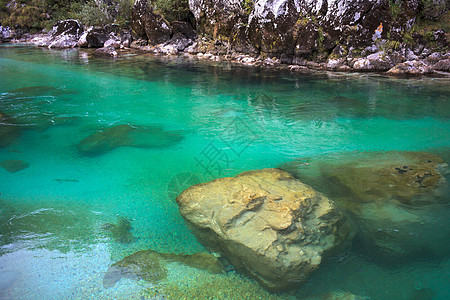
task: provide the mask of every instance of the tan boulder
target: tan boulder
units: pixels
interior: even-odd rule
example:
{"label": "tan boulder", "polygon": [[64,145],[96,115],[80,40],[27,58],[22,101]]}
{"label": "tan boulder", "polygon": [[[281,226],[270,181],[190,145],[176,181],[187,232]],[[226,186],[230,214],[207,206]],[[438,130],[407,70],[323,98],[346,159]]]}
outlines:
{"label": "tan boulder", "polygon": [[256,278],[266,287],[272,290],[278,290],[293,286],[306,279],[308,274],[319,266],[324,251],[331,249],[345,236],[344,230],[339,230],[342,219],[331,200],[294,178],[290,173],[277,169],[266,169],[262,170],[245,172],[234,177],[218,179],[207,183],[194,185],[180,194],[177,199],[181,214],[194,228],[194,232],[205,246],[224,255],[237,269]]}

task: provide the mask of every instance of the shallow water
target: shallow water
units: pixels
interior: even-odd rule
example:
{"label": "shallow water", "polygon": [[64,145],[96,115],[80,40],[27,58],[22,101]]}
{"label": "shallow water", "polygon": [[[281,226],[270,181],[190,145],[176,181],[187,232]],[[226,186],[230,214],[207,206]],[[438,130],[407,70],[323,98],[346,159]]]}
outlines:
{"label": "shallow water", "polygon": [[[208,63],[182,58],[159,58],[143,55],[114,59],[94,58],[89,53],[72,50],[57,51],[19,46],[0,46],[0,110],[14,121],[17,136],[0,149],[0,161],[19,160],[30,164],[25,168],[12,173],[0,167],[0,298],[12,299],[113,298],[130,299],[157,293],[148,293],[149,283],[123,280],[110,289],[103,288],[102,277],[111,264],[136,251],[150,249],[155,251],[188,254],[205,251],[188,229],[179,213],[174,199],[186,186],[220,177],[235,175],[246,170],[276,167],[301,157],[321,157],[325,154],[358,151],[430,151],[440,154],[448,163],[450,156],[450,92],[448,79],[397,79],[365,74],[303,74],[247,68],[220,63]],[[450,295],[450,252],[447,246],[450,211],[447,201],[441,201],[420,215],[425,226],[386,224],[393,230],[405,232],[431,244],[426,254],[413,256],[401,264],[391,265],[356,241],[352,247],[325,260],[321,266],[302,287],[288,295],[267,295],[253,282],[234,274],[237,286],[250,286],[249,293],[283,298],[308,296],[336,291],[350,292],[375,299],[448,299]],[[91,135],[124,123],[138,131],[125,132],[120,141],[103,145],[99,155],[85,155],[78,144]],[[189,289],[189,280],[200,278],[207,283],[214,276],[186,270],[184,266],[174,266],[167,279],[178,282],[187,295],[198,295]],[[104,224],[119,224],[122,217],[130,220],[132,228],[112,231]],[[223,290],[216,288],[216,298],[230,298],[224,283]]]}

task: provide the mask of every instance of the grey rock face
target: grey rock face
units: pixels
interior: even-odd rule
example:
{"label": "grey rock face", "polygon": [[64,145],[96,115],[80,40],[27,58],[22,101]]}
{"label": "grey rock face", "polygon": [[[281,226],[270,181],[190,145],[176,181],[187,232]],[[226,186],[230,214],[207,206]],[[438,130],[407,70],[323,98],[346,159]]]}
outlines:
{"label": "grey rock face", "polygon": [[59,21],[54,24],[52,32],[52,36],[55,37],[62,35],[73,35],[77,37],[79,37],[83,31],[83,30],[82,26],[78,20],[69,19],[65,20]]}
{"label": "grey rock face", "polygon": [[396,65],[392,68],[388,70],[387,74],[398,75],[417,75],[428,74],[432,72],[433,70],[431,67],[422,61],[414,60],[410,61],[407,61]]}
{"label": "grey rock face", "polygon": [[0,42],[8,42],[14,37],[14,33],[8,26],[4,27],[0,25]]}
{"label": "grey rock face", "polygon": [[95,48],[99,48],[103,47],[105,42],[109,39],[109,36],[105,29],[101,28],[92,28],[94,29],[90,30],[86,36],[86,40],[89,46]]}
{"label": "grey rock face", "polygon": [[118,54],[113,46],[104,46],[106,47],[99,48],[94,51],[94,55],[101,56],[117,57]]}
{"label": "grey rock face", "polygon": [[40,38],[36,40],[39,46],[47,47],[52,48],[72,48],[76,46],[81,35],[83,31],[83,27],[79,21],[71,19],[62,20],[55,23],[52,30],[49,35]]}
{"label": "grey rock face", "polygon": [[[200,32],[216,39],[223,39],[231,43],[233,49],[247,53],[265,54],[282,58],[283,62],[289,63],[305,59],[324,59],[338,47],[342,53],[348,52],[352,49],[372,47],[377,42],[388,38],[395,41],[401,40],[405,31],[410,30],[415,23],[417,16],[428,9],[441,5],[442,0],[431,1],[437,5],[428,7],[419,0],[392,1],[384,0],[357,0],[353,1],[331,0],[326,1],[300,0],[259,0],[243,2],[236,0],[190,0],[189,5],[197,21],[197,25]],[[436,33],[436,41],[440,47],[445,48],[446,39],[442,34]],[[424,46],[420,45],[413,50],[420,54],[423,52]],[[384,64],[381,69],[388,69],[392,66]],[[373,54],[381,49],[374,49]],[[394,63],[398,62],[395,58]]]}
{"label": "grey rock face", "polygon": [[197,22],[197,30],[201,33],[209,34],[215,38],[216,38],[220,35],[227,36],[231,36],[234,26],[244,20],[249,16],[245,14],[242,4],[243,1],[239,0],[189,0],[189,7],[194,15]]}
{"label": "grey rock face", "polygon": [[154,44],[152,45],[163,43],[170,39],[172,32],[170,25],[160,16],[154,13],[150,6],[148,4],[147,0],[136,0],[132,12],[132,18],[131,23],[132,33],[136,39],[143,38],[148,40],[149,44]]}

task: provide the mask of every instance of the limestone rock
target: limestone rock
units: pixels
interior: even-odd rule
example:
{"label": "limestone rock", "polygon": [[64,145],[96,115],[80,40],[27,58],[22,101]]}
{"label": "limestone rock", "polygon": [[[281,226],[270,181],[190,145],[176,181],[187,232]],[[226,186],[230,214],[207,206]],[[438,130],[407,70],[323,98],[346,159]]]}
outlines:
{"label": "limestone rock", "polygon": [[72,48],[76,46],[78,42],[80,36],[83,30],[82,25],[77,20],[70,19],[64,20],[56,22],[53,28],[50,42],[48,46],[50,48]]}
{"label": "limestone rock", "polygon": [[14,37],[14,31],[7,26],[3,27],[5,26],[0,25],[0,42],[10,42]]}
{"label": "limestone rock", "polygon": [[154,45],[158,44],[163,43],[170,39],[172,31],[168,23],[160,16],[154,12],[148,4],[147,0],[136,0],[132,9],[131,24],[132,32],[136,38],[142,38],[147,39],[149,44]]}
{"label": "limestone rock", "polygon": [[66,19],[68,20],[63,20],[59,21],[54,24],[52,32],[52,36],[55,37],[62,35],[72,35],[78,37],[80,36],[83,30],[82,26],[78,20],[70,19]]}
{"label": "limestone rock", "polygon": [[442,59],[444,60],[440,60],[440,61],[433,65],[433,69],[439,71],[450,72],[450,59]]}
{"label": "limestone rock", "polygon": [[123,45],[125,47],[130,47],[131,44],[133,40],[132,35],[130,30],[121,30],[119,33],[120,41],[122,46]]}
{"label": "limestone rock", "polygon": [[395,75],[420,75],[432,73],[433,69],[427,64],[422,61],[418,60],[415,60],[411,61],[407,61],[396,65],[387,71],[388,74]]}
{"label": "limestone rock", "polygon": [[103,47],[105,42],[109,39],[109,35],[105,29],[101,28],[94,28],[88,32],[86,36],[86,40],[88,44],[89,47],[95,48],[99,48]]}
{"label": "limestone rock", "polygon": [[262,170],[245,172],[234,177],[218,179],[207,183],[195,185],[182,192],[176,199],[182,215],[193,227],[200,241],[210,248],[221,253],[238,269],[256,278],[266,287],[272,290],[279,290],[294,286],[306,279],[309,273],[319,267],[323,253],[337,245],[345,234],[340,226],[342,219],[331,200],[296,179],[289,173],[276,169],[266,169]]}
{"label": "limestone rock", "polygon": [[115,47],[111,46],[104,46],[106,47],[99,48],[95,50],[93,54],[99,56],[104,56],[117,57],[118,55],[117,50],[116,52]]}
{"label": "limestone rock", "polygon": [[183,35],[180,33],[176,33],[167,43],[167,45],[169,45],[176,49],[178,51],[183,51],[189,46],[193,43],[193,40],[189,39],[184,35]]}
{"label": "limestone rock", "polygon": [[42,35],[38,35],[31,39],[30,42],[37,45],[41,47],[56,48],[72,48],[77,46],[80,36],[83,32],[83,28],[79,21],[71,19],[62,20],[55,23],[52,30],[49,34]]}
{"label": "limestone rock", "polygon": [[86,30],[86,31],[82,33],[77,43],[77,46],[80,47],[88,47],[89,44],[86,38],[88,34],[93,28],[94,27],[91,27]]}
{"label": "limestone rock", "polygon": [[195,31],[191,25],[189,23],[180,21],[173,21],[171,24],[174,35],[175,35],[178,33],[183,35],[187,38],[192,40],[196,38],[198,36],[197,35]]}
{"label": "limestone rock", "polygon": [[356,60],[353,65],[353,69],[363,71],[385,71],[390,69],[393,65],[390,58],[384,51],[381,51],[376,53],[368,55],[366,58],[361,58]]}
{"label": "limestone rock", "polygon": [[112,38],[109,39],[105,42],[103,47],[107,48],[110,47],[114,47],[112,48],[116,49],[120,48],[121,42],[120,40]]}
{"label": "limestone rock", "polygon": [[120,243],[127,244],[129,244],[135,241],[136,239],[132,233],[131,231],[133,228],[130,219],[129,219],[125,217],[118,217],[116,223],[107,223],[102,226],[103,229],[108,231],[111,233],[111,237],[116,241]]}
{"label": "limestone rock", "polygon": [[249,18],[245,14],[242,5],[243,1],[239,0],[189,0],[189,7],[195,18],[197,23],[197,30],[201,33],[209,35],[214,38],[218,38],[220,36],[231,37],[234,26],[244,19]]}

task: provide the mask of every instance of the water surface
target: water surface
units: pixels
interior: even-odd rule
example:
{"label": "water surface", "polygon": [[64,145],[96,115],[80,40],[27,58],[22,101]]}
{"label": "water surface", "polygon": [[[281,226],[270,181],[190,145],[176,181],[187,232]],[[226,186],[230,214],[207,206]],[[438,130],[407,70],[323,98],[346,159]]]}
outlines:
{"label": "water surface", "polygon": [[[448,162],[450,142],[450,95],[448,78],[397,79],[367,74],[310,73],[306,74],[240,67],[221,63],[205,63],[186,58],[164,58],[131,55],[113,60],[93,57],[88,53],[76,50],[58,51],[11,45],[0,47],[0,110],[13,120],[16,137],[0,148],[0,161],[19,160],[29,164],[26,168],[13,172],[0,167],[0,299],[135,298],[148,297],[152,283],[123,280],[110,289],[103,288],[102,277],[111,264],[136,251],[150,249],[161,252],[193,254],[205,250],[190,232],[179,213],[174,198],[188,185],[237,174],[246,170],[276,167],[301,157],[321,157],[327,154],[361,151],[429,151],[440,154]],[[449,249],[445,247],[450,219],[448,200],[426,208],[424,226],[391,229],[406,231],[430,243],[437,242],[424,257],[414,257],[397,266],[390,266],[366,249],[355,246],[325,260],[318,271],[299,290],[287,295],[270,295],[279,298],[304,297],[335,291],[345,291],[376,299],[444,299],[450,298]],[[80,152],[79,142],[104,129],[124,125],[136,130],[125,133],[127,142],[114,143],[93,156]],[[205,282],[220,279],[176,265],[167,279],[181,284],[177,288],[194,297],[201,297],[188,288],[190,279],[199,278]],[[235,274],[229,285],[245,286],[256,295],[266,295],[256,284]],[[119,224],[125,217],[133,227],[113,232],[107,224]],[[222,292],[216,287],[216,297],[226,299],[232,297],[225,283]]]}

